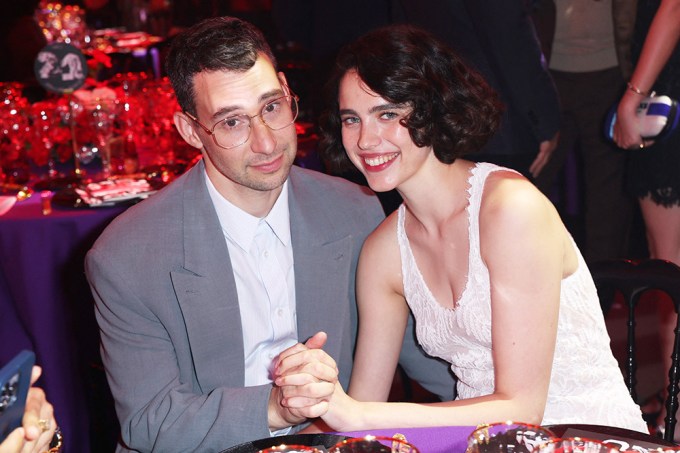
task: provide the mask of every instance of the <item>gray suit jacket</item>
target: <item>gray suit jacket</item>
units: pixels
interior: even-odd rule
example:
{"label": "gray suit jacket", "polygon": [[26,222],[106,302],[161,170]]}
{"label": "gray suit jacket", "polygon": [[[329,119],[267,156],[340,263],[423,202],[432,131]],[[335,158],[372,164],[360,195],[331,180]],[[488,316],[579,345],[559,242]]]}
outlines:
{"label": "gray suit jacket", "polygon": [[[123,445],[118,450],[159,451],[218,451],[248,440],[268,437],[267,408],[271,385],[244,387],[244,352],[239,303],[226,242],[204,182],[204,167],[202,161],[168,187],[116,218],[96,242],[86,257],[86,272],[96,301],[96,314],[101,332],[101,351],[121,427]],[[357,259],[364,239],[384,217],[379,202],[369,190],[340,179],[293,166],[289,179],[289,202],[295,271],[298,335],[302,341],[321,329],[329,334],[325,349],[338,363],[341,381],[345,389],[350,377],[357,322],[354,288]],[[451,389],[453,382],[442,365],[433,362],[436,372],[415,364],[424,373],[442,376],[443,386]],[[411,364],[432,360],[415,351],[409,355]]]}

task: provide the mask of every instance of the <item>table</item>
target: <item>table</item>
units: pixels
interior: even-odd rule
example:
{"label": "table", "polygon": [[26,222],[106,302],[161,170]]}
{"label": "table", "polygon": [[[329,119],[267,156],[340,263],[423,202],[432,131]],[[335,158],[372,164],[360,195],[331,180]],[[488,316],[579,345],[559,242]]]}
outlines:
{"label": "table", "polygon": [[477,428],[473,426],[447,426],[445,427],[385,429],[339,433],[351,437],[363,437],[369,434],[376,436],[381,436],[392,437],[396,434],[403,434],[408,442],[417,447],[421,453],[444,453],[465,452],[467,445],[467,437]]}
{"label": "table", "polygon": [[115,419],[103,371],[99,364],[99,334],[94,314],[92,298],[84,274],[83,258],[86,252],[106,225],[126,208],[120,207],[89,209],[65,209],[54,206],[51,215],[42,215],[40,194],[35,194],[28,200],[17,202],[8,213],[0,217],[0,364],[5,363],[23,348],[35,351],[37,364],[43,367],[43,375],[37,384],[45,390],[50,402],[54,405],[56,418],[64,434],[65,452],[114,451],[117,427],[110,427],[110,421]]}

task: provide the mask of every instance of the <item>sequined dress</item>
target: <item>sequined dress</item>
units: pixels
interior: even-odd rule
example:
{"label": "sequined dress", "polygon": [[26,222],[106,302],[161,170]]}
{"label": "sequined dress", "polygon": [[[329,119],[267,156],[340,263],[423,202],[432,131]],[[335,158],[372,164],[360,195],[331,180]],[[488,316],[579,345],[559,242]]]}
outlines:
{"label": "sequined dress", "polygon": [[[593,281],[582,257],[579,252],[579,265],[577,271],[562,281],[560,306],[555,354],[543,424],[575,423],[609,425],[648,433],[639,408],[632,400],[623,381],[623,376],[611,351],[609,338]],[[416,320],[417,337],[426,352],[449,362],[458,380],[458,397],[462,399],[481,396],[493,393],[494,385],[491,334],[491,315],[489,273],[480,255],[479,228],[478,219],[484,183],[489,173],[503,168],[487,163],[481,163],[473,167],[469,181],[467,212],[469,217],[469,269],[466,287],[454,308],[445,308],[434,299],[417,266],[404,227],[405,205],[399,207],[397,233],[400,248],[405,296]]]}

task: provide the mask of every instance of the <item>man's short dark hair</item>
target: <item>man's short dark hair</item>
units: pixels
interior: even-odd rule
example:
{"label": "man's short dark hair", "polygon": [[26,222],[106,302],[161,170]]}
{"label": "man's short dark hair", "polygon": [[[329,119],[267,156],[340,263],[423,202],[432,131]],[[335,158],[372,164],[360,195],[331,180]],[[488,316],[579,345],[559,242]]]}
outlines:
{"label": "man's short dark hair", "polygon": [[183,31],[173,38],[166,62],[166,70],[176,94],[179,105],[183,110],[195,115],[194,76],[204,71],[233,71],[244,72],[253,67],[259,55],[264,54],[276,69],[276,60],[271,49],[261,31],[248,22],[232,17],[218,17],[204,20]]}
{"label": "man's short dark hair", "polygon": [[464,154],[479,150],[497,130],[502,110],[498,96],[478,73],[467,66],[455,52],[428,32],[409,25],[391,25],[371,31],[341,50],[325,90],[327,108],[322,114],[320,120],[320,152],[328,165],[335,170],[346,170],[351,164],[342,145],[338,98],[340,80],[348,71],[356,70],[362,81],[373,91],[391,103],[409,105],[413,112],[403,120],[403,125],[408,128],[412,140],[418,146],[432,146],[436,157],[442,162],[449,164]]}

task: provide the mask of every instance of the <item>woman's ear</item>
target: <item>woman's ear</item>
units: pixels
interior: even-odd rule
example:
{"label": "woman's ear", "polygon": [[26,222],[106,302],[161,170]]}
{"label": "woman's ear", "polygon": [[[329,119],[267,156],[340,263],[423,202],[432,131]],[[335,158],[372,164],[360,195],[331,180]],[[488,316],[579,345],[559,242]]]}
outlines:
{"label": "woman's ear", "polygon": [[173,116],[173,120],[176,128],[186,143],[195,148],[202,149],[203,145],[196,131],[196,127],[194,126],[193,121],[185,114],[181,112],[175,112]]}

